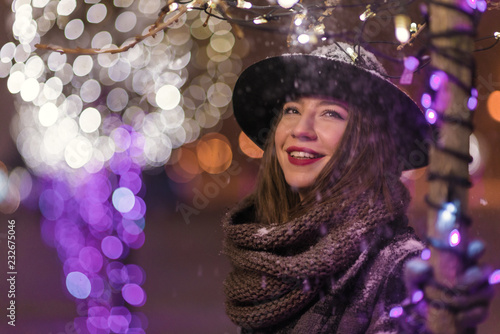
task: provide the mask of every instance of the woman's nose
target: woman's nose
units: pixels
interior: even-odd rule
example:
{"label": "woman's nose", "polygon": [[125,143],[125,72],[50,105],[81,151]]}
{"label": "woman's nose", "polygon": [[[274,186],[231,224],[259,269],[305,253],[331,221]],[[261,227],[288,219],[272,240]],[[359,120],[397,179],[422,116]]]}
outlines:
{"label": "woman's nose", "polygon": [[317,137],[317,133],[316,135],[314,124],[314,119],[311,117],[303,116],[302,115],[293,128],[291,133],[292,137],[299,139],[306,140],[315,140]]}

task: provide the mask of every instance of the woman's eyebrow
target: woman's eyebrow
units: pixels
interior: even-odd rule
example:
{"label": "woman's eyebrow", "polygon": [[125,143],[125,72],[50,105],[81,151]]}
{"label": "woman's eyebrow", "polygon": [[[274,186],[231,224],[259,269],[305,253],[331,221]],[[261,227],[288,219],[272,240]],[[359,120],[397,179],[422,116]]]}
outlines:
{"label": "woman's eyebrow", "polygon": [[347,111],[348,111],[348,107],[347,103],[340,101],[328,100],[324,100],[319,103],[320,106],[324,106],[333,105],[339,106],[343,108]]}

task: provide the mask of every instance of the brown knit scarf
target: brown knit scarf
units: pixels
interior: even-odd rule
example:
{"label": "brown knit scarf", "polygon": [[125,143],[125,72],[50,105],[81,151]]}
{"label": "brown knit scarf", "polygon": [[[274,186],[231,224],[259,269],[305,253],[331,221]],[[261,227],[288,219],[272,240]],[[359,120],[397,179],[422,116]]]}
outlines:
{"label": "brown knit scarf", "polygon": [[226,311],[232,321],[243,328],[260,329],[272,326],[292,318],[305,308],[331,280],[339,277],[354,263],[363,250],[380,240],[380,229],[404,214],[410,199],[408,192],[402,183],[398,182],[391,189],[393,201],[392,206],[393,210],[389,211],[382,200],[374,202],[368,195],[362,195],[348,206],[344,203],[332,204],[318,204],[307,214],[283,224],[275,225],[265,225],[255,221],[253,212],[254,208],[251,196],[236,208],[227,214],[223,222],[225,234],[224,251],[232,263],[233,270],[226,279],[224,285],[226,297]]}

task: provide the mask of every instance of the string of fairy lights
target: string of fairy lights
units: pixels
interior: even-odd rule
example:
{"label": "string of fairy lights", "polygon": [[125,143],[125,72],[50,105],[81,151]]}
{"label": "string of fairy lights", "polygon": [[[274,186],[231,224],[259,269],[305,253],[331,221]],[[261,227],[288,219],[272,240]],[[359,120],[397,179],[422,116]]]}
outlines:
{"label": "string of fairy lights", "polygon": [[[429,65],[426,5],[415,0],[359,1],[315,1],[283,0],[274,1],[216,0],[207,1],[115,0],[111,3],[97,0],[17,0],[12,2],[13,40],[0,48],[0,77],[7,77],[7,88],[15,97],[17,111],[11,126],[12,135],[29,171],[18,167],[9,174],[2,167],[0,199],[5,212],[15,210],[26,198],[39,197],[38,206],[43,216],[41,227],[43,240],[57,250],[63,264],[64,280],[67,290],[77,303],[79,313],[74,325],[84,332],[144,333],[147,325],[144,315],[133,309],[146,303],[146,292],[142,287],[147,275],[139,265],[123,264],[131,249],[141,248],[145,240],[145,187],[141,179],[142,171],[166,166],[167,175],[178,184],[188,182],[201,173],[221,173],[229,167],[233,158],[231,143],[224,135],[217,133],[224,119],[232,115],[229,107],[233,86],[242,68],[242,60],[249,51],[242,27],[272,32],[286,38],[290,50],[310,49],[319,44],[341,39],[363,46],[396,65],[400,73],[390,76],[403,85],[412,84],[414,75]],[[435,95],[451,77],[441,71],[435,71],[429,75],[428,90],[422,94],[420,101],[430,125],[444,120],[435,106]],[[184,6],[187,11],[169,26],[124,52],[103,52],[122,48],[135,40],[134,36],[145,36],[160,13],[165,13],[164,23]],[[478,139],[473,135],[471,139],[471,174],[480,169],[481,158]],[[486,12],[488,3],[483,0],[464,0],[460,10],[475,13]],[[239,149],[253,159],[263,155],[243,134],[239,136]],[[486,47],[478,47],[477,51],[489,50],[499,44],[500,32],[476,41],[494,41]],[[471,85],[468,107],[472,110],[477,106],[477,93]],[[344,29],[341,18],[345,13],[357,19]],[[492,107],[488,110],[493,118],[500,121],[500,109]],[[37,51],[36,45],[43,45],[49,40],[47,52]],[[491,279],[492,284],[500,282],[500,272],[495,272]],[[379,45],[390,45],[392,52],[382,52]],[[459,242],[459,235],[450,234],[450,242]],[[387,40],[375,40],[385,30]],[[84,53],[80,48],[89,46],[91,51]],[[348,50],[355,58],[357,49]],[[35,183],[41,185],[35,194]],[[394,311],[395,317],[402,308]]]}

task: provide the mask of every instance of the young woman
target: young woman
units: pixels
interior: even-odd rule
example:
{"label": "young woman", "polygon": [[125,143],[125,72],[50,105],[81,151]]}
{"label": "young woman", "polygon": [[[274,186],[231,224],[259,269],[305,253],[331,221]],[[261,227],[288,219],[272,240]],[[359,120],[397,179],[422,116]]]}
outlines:
{"label": "young woman", "polygon": [[383,77],[385,72],[374,56],[363,49],[342,42],[320,48],[311,54],[296,54],[270,58],[253,65],[244,71],[235,86],[233,98],[234,114],[243,131],[264,150],[257,186],[254,192],[227,215],[224,221],[225,238],[224,249],[234,268],[225,281],[227,312],[232,321],[241,327],[243,333],[398,333],[397,324],[389,315],[391,308],[407,297],[402,276],[404,263],[419,254],[424,247],[407,225],[406,210],[411,197],[400,179],[401,171],[426,166],[429,128],[418,106],[404,93]]}

